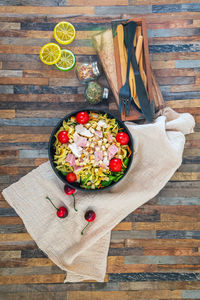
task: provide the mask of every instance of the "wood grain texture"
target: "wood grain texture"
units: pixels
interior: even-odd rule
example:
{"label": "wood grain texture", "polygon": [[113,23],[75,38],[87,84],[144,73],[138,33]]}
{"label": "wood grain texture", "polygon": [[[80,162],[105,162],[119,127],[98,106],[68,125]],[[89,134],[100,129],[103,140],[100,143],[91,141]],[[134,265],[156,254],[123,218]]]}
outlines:
{"label": "wood grain texture", "polygon": [[90,6],[72,7],[53,7],[33,6],[1,6],[0,9],[0,14],[5,14],[5,13],[10,15],[13,14],[19,14],[30,15],[28,14],[34,15],[32,14],[41,15],[45,14],[52,15],[63,15],[67,14],[68,15],[87,14],[93,14],[94,12],[94,8]]}
{"label": "wood grain texture", "polygon": [[15,110],[0,110],[0,118],[11,119],[15,118]]}
{"label": "wood grain texture", "polygon": [[[44,38],[44,32],[39,30],[13,30],[15,29],[7,30],[6,32],[0,28],[0,37],[3,37],[26,38],[26,37],[31,38],[41,39],[41,42]],[[82,31],[84,30],[78,31],[77,29],[76,34],[76,39],[78,40],[82,39],[86,40],[91,38],[94,34],[94,31]],[[45,39],[53,39],[54,37],[53,31],[45,31]],[[18,40],[16,39],[15,39],[16,41]],[[97,32],[98,34],[98,31]]]}
{"label": "wood grain texture", "polygon": [[20,23],[8,22],[0,22],[0,27],[2,31],[7,30],[5,31],[10,30],[20,30]]}
{"label": "wood grain texture", "polygon": [[[110,0],[112,1],[104,0],[96,0],[95,2],[95,6],[105,6],[120,5],[118,6],[123,5],[128,5],[129,1],[127,0]],[[81,6],[83,5],[83,1],[79,0],[68,0],[67,3],[67,5],[72,6]],[[92,6],[94,5],[94,1],[92,0],[85,0],[84,3],[87,6]]]}
{"label": "wood grain texture", "polygon": [[[149,297],[151,297],[150,299],[160,299],[160,293],[161,291],[157,290],[157,291],[150,292],[152,291],[123,291],[103,292],[99,291],[95,292],[91,292],[79,291],[81,292],[69,291],[67,294],[70,300],[71,299],[80,299],[85,300],[89,299],[90,300],[94,299],[99,300],[103,299],[108,300],[119,300],[124,299],[122,300],[143,299],[149,299]],[[180,291],[176,291],[162,290],[162,295],[163,299],[181,299],[181,293]]]}
{"label": "wood grain texture", "polygon": [[[183,157],[183,163],[167,184],[156,197],[129,215],[113,229],[109,251],[107,273],[103,283],[92,282],[70,283],[64,284],[65,274],[47,258],[28,234],[22,221],[4,199],[0,192],[0,298],[4,300],[16,300],[20,299],[37,300],[43,299],[50,300],[107,299],[111,300],[158,299],[200,299],[200,265],[199,261],[200,249],[200,78],[200,44],[199,40],[200,30],[200,6],[198,1],[182,0],[115,0],[111,1],[49,0],[44,1],[6,0],[0,7],[0,155],[0,184],[1,190],[47,160],[48,139],[52,129],[64,115],[80,107],[85,108],[85,103],[83,95],[84,89],[76,79],[75,69],[68,72],[61,72],[54,67],[42,64],[38,55],[42,45],[49,41],[55,41],[53,37],[53,29],[56,24],[64,19],[74,24],[76,31],[76,40],[66,47],[76,54],[77,63],[97,60],[96,52],[91,42],[91,37],[103,30],[109,28],[111,20],[119,18],[124,14],[131,18],[145,16],[147,27],[151,66],[162,90],[166,105],[181,113],[189,112],[194,115],[196,122],[195,132],[187,136]],[[98,106],[118,114],[112,95],[107,102]]]}
{"label": "wood grain texture", "polygon": [[[4,52],[11,54],[27,54],[27,55],[31,53],[34,54],[39,54],[42,45],[40,46],[36,46],[18,45],[0,45],[0,53],[6,53]],[[68,49],[75,53],[76,54],[87,54],[91,55],[96,54],[95,50],[91,47],[78,47],[68,46]],[[63,48],[65,47],[60,47]]]}
{"label": "wood grain texture", "polygon": [[0,84],[13,85],[43,85],[48,85],[48,79],[46,78],[21,78],[15,77],[17,78],[9,77],[11,78],[0,77]]}

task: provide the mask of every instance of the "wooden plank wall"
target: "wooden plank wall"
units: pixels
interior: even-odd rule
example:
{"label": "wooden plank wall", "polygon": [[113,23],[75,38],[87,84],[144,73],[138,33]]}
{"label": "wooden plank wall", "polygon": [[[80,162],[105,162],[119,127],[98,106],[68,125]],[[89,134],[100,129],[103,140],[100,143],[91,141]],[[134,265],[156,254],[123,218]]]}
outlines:
{"label": "wooden plank wall", "polygon": [[[62,20],[67,20],[73,23],[77,31],[76,39],[68,48],[75,52],[78,63],[96,59],[96,54],[90,39],[92,35],[109,26],[111,19],[118,18],[123,14],[145,16],[147,21],[151,63],[168,106],[179,112],[189,112],[194,115],[196,122],[195,133],[187,136],[182,165],[159,195],[132,213],[113,230],[109,253],[107,274],[104,283],[88,282],[62,284],[66,275],[41,252],[28,234],[21,220],[0,194],[0,299],[57,300],[89,299],[121,300],[144,299],[200,299],[200,133],[200,2],[186,0],[47,0],[2,0],[0,4],[0,154],[0,182],[1,190],[17,180],[47,159],[47,145],[50,132],[59,119],[69,112],[77,108],[85,107],[83,96],[83,88],[76,79],[74,71],[64,73],[41,63],[38,54],[41,46],[50,41],[54,41],[52,31],[56,23]],[[102,103],[99,107],[109,109],[116,114],[116,108],[112,95],[108,102]]]}

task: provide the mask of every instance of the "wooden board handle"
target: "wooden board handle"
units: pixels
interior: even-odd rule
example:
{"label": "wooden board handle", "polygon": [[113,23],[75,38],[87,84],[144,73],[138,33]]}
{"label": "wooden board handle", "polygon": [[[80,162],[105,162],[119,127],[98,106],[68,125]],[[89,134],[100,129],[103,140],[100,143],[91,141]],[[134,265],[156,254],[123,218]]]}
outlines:
{"label": "wooden board handle", "polygon": [[120,23],[117,27],[117,35],[118,43],[119,53],[119,57],[121,69],[122,86],[123,84],[124,86],[126,79],[126,64],[124,52],[124,36],[123,25],[121,24]]}
{"label": "wooden board handle", "polygon": [[143,36],[140,35],[138,38],[137,44],[136,47],[136,60],[138,64],[140,57],[142,51],[143,41]]}

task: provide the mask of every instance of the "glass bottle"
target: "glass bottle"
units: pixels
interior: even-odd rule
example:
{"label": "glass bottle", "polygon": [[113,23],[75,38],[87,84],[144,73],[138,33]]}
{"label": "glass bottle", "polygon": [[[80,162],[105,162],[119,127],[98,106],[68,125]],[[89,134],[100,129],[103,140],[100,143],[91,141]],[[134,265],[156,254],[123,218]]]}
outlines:
{"label": "glass bottle", "polygon": [[108,99],[109,92],[108,88],[105,88],[100,85],[97,81],[90,81],[87,85],[85,89],[84,96],[86,101],[92,104],[97,104],[101,102],[102,100],[107,99]]}
{"label": "glass bottle", "polygon": [[84,84],[90,81],[93,81],[97,79],[101,74],[101,68],[100,64],[96,61],[95,62],[89,63],[85,63],[78,65],[78,67],[76,69],[76,73],[77,77],[82,84]]}

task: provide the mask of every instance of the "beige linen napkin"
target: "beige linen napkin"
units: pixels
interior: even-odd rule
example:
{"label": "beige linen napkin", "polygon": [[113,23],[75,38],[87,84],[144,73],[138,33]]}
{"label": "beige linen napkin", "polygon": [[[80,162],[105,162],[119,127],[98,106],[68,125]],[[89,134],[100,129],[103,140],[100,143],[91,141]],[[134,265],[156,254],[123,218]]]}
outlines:
{"label": "beige linen napkin", "polygon": [[[16,211],[23,221],[27,230],[37,244],[48,256],[51,260],[67,273],[66,281],[76,282],[88,279],[103,281],[105,276],[111,229],[130,213],[155,196],[164,186],[182,162],[182,156],[185,140],[184,135],[192,132],[195,124],[193,117],[189,114],[179,114],[167,108],[162,111],[162,115],[157,118],[154,124],[137,125],[132,123],[126,123],[133,137],[135,151],[132,165],[129,172],[122,181],[110,190],[95,192],[76,192],[78,213],[73,210],[73,200],[71,196],[67,196],[63,191],[64,184],[59,180],[52,170],[49,162],[43,164],[3,191],[3,195],[8,202]],[[48,195],[57,206],[66,205],[69,209],[68,218],[62,219],[57,218],[55,208],[44,198]],[[87,228],[84,235],[81,235],[81,231],[86,224],[84,214],[88,208],[92,208],[96,213],[97,217]]]}

